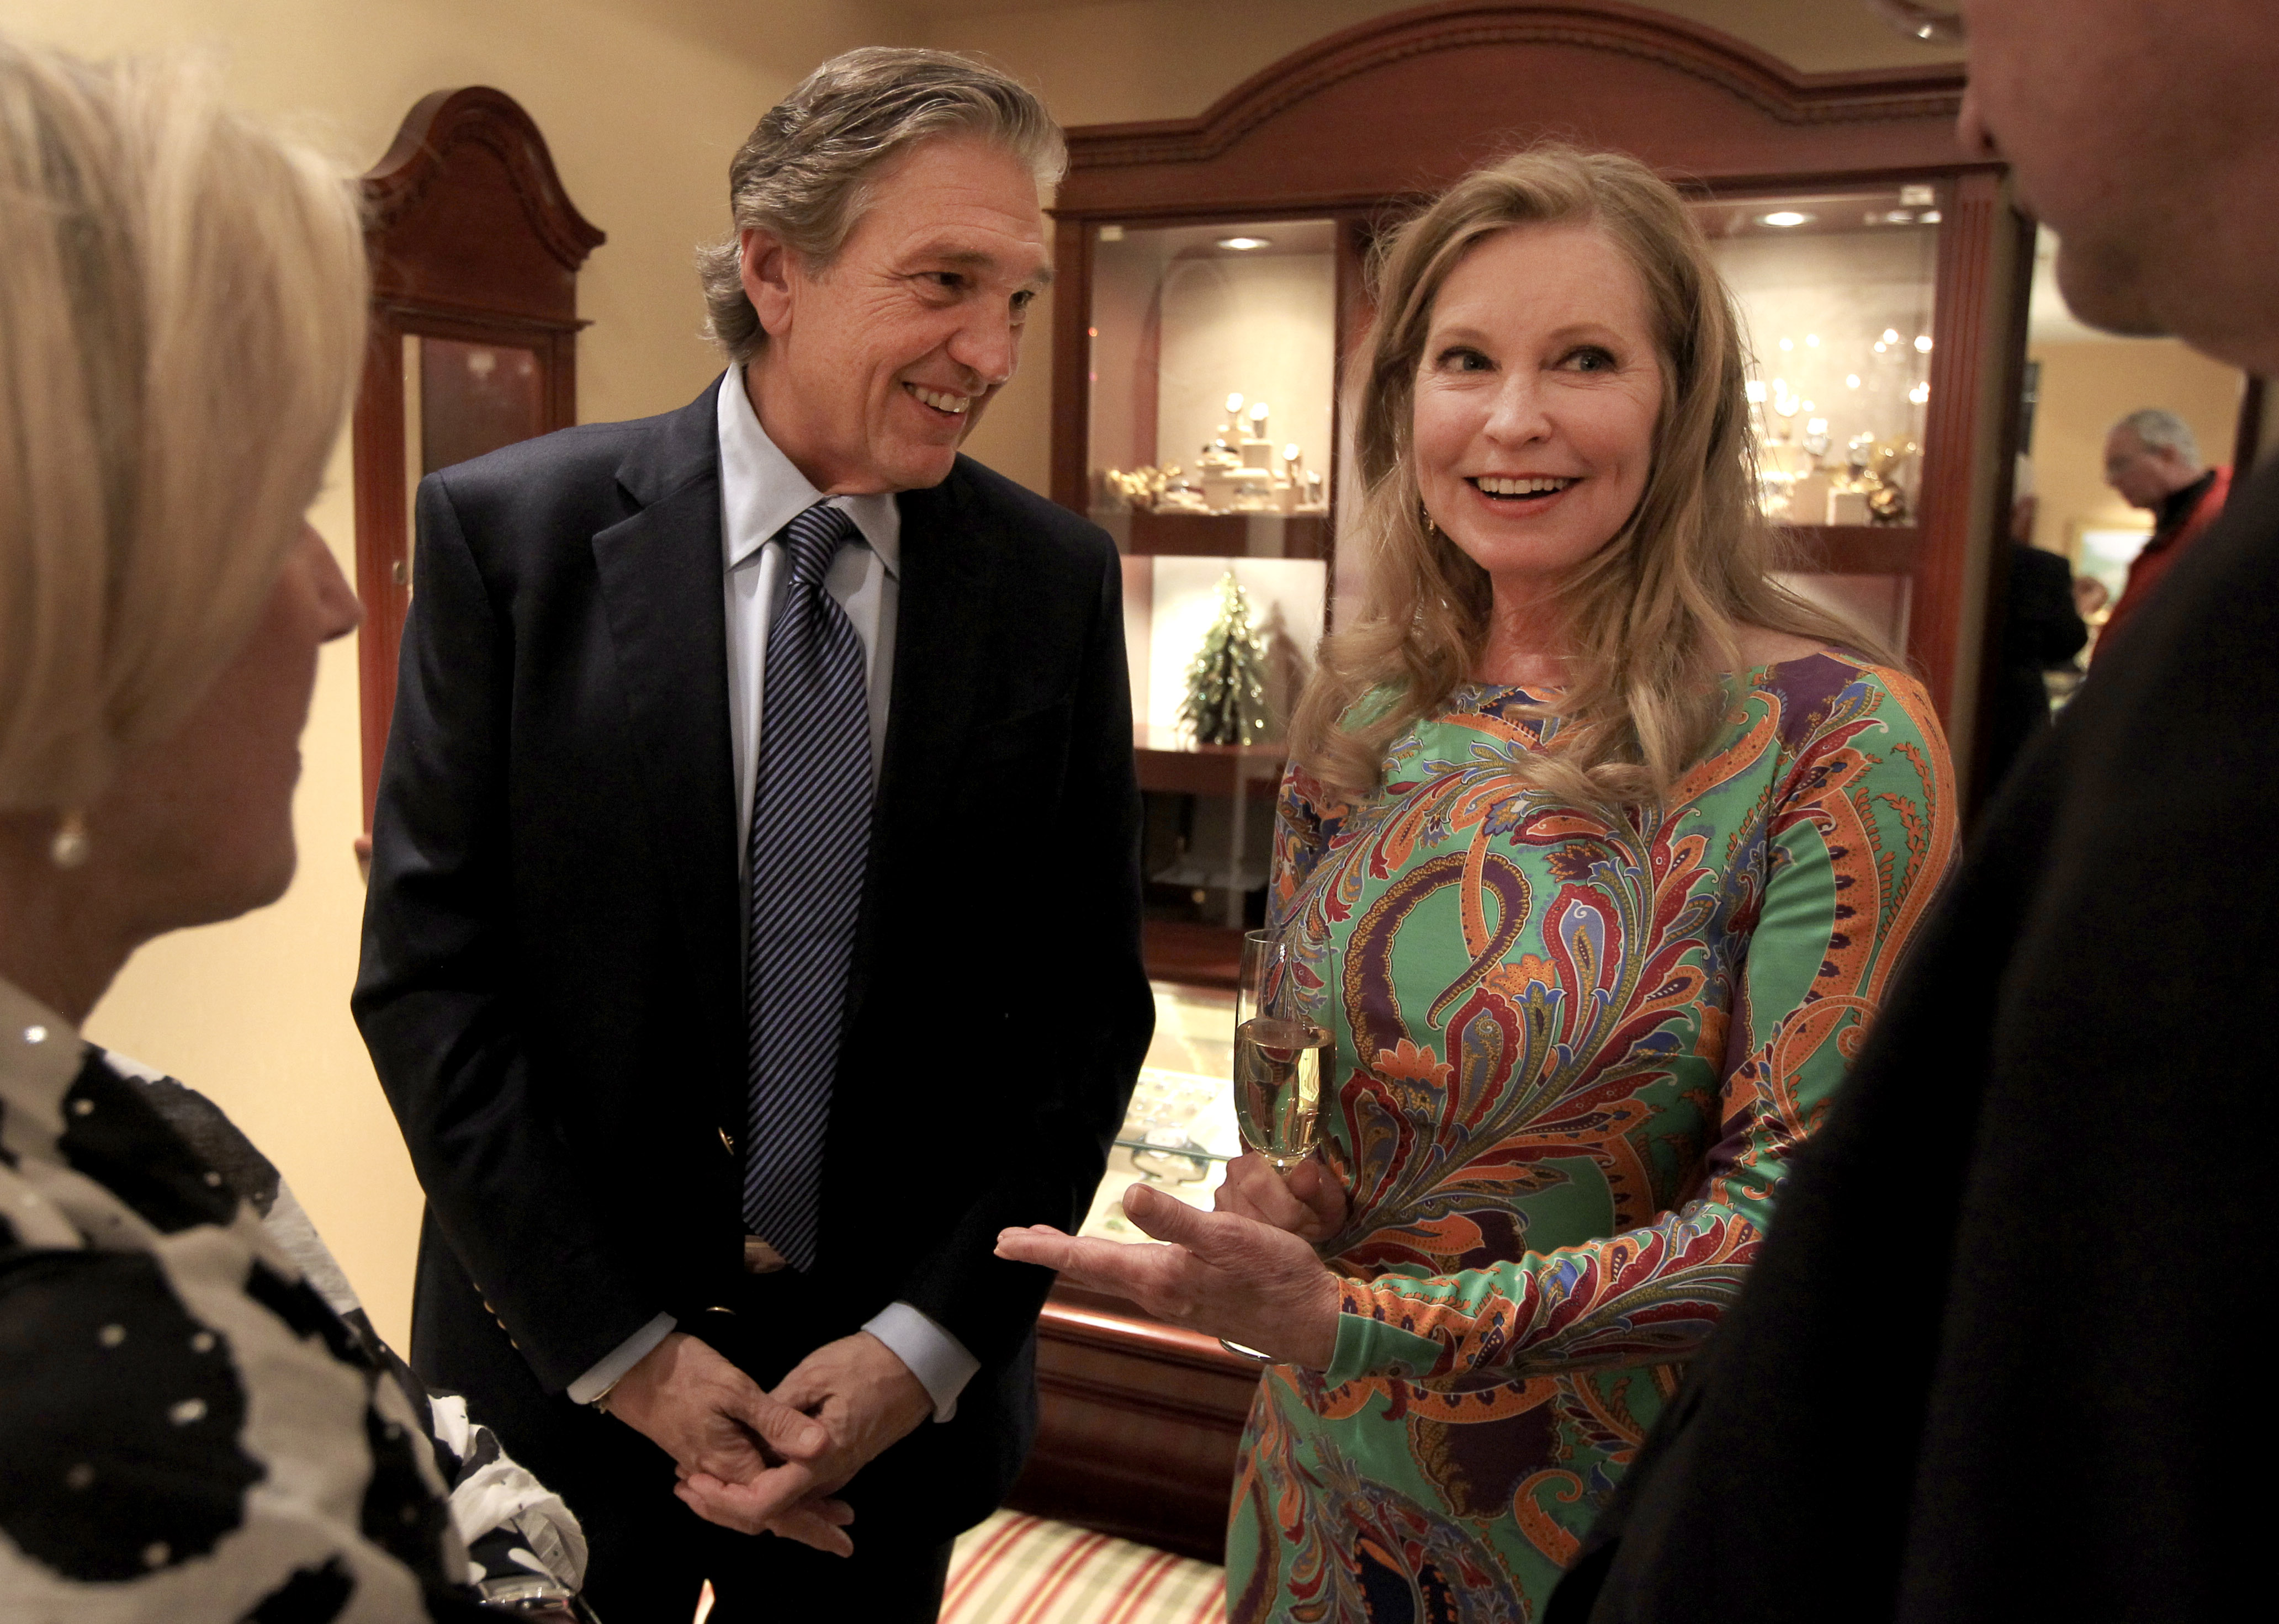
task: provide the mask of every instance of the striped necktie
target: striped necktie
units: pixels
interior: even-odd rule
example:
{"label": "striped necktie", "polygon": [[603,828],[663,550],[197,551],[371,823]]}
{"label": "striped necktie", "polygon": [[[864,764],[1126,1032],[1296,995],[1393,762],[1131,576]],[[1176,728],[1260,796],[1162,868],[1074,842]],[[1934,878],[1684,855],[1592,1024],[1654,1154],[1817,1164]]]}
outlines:
{"label": "striped necktie", "polygon": [[749,839],[750,931],[747,975],[748,1091],[743,1203],[748,1232],[769,1241],[792,1267],[805,1272],[817,1259],[819,1188],[828,1116],[865,869],[874,792],[865,659],[856,632],[823,584],[840,547],[862,539],[844,510],[818,502],[795,517],[782,533],[787,580],[766,637],[762,715]]}

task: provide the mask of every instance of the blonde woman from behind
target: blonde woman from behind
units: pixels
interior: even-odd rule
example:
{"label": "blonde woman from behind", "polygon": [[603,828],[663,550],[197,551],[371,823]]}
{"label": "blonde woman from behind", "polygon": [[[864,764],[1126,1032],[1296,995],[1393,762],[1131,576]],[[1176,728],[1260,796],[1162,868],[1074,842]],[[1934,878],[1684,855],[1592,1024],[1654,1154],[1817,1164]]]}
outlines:
{"label": "blonde woman from behind", "polygon": [[364,342],[365,279],[354,197],[336,172],[223,110],[203,73],[162,63],[95,68],[0,40],[0,1614],[13,1621],[478,1616],[415,1400],[370,1360],[238,1196],[75,1030],[131,953],[157,935],[239,915],[280,896],[295,867],[289,807],[319,646],[354,629],[360,611],[326,547],[303,520],[345,411]]}

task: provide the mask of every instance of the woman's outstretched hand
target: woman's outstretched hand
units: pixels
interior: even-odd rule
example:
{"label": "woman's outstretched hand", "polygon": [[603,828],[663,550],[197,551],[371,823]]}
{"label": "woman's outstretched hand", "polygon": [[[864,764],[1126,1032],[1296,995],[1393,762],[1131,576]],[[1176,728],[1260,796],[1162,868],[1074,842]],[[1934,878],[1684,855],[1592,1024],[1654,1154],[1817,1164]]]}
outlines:
{"label": "woman's outstretched hand", "polygon": [[1201,1212],[1145,1185],[1134,1185],[1124,1196],[1124,1211],[1133,1223],[1165,1245],[1130,1245],[1087,1237],[1075,1238],[1046,1226],[1004,1229],[998,1237],[996,1255],[1053,1268],[1075,1283],[1125,1296],[1168,1322],[1225,1337],[1285,1362],[1322,1370],[1332,1360],[1340,1308],[1338,1280],[1298,1234],[1233,1211]]}
{"label": "woman's outstretched hand", "polygon": [[1318,1245],[1343,1230],[1349,1209],[1346,1192],[1333,1172],[1316,1156],[1310,1156],[1285,1174],[1277,1171],[1262,1154],[1251,1151],[1229,1163],[1225,1178],[1214,1195],[1216,1210],[1253,1219]]}

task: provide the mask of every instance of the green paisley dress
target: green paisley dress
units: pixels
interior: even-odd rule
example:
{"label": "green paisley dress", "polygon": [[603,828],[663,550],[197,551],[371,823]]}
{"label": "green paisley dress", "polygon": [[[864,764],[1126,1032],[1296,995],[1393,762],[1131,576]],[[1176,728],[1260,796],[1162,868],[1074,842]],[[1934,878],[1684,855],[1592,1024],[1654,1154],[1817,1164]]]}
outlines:
{"label": "green paisley dress", "polygon": [[1352,1198],[1348,1229],[1322,1248],[1345,1283],[1334,1360],[1327,1372],[1269,1371],[1249,1420],[1230,1521],[1228,1600],[1235,1624],[1286,1620],[1350,1624],[1495,1624],[1531,1619],[1726,1304],[1761,1237],[1784,1164],[1824,1110],[1953,854],[1957,823],[1946,748],[1923,690],[1905,674],[1826,651],[1729,678],[1726,725],[1664,808],[1609,817],[1548,801],[1509,770],[1554,731],[1522,690],[1470,686],[1392,747],[1379,792],[1347,805],[1295,770],[1285,779],[1278,821],[1273,917],[1301,942],[1301,966],[1336,967],[1321,995],[1336,1037],[1339,1081],[1324,1137]]}

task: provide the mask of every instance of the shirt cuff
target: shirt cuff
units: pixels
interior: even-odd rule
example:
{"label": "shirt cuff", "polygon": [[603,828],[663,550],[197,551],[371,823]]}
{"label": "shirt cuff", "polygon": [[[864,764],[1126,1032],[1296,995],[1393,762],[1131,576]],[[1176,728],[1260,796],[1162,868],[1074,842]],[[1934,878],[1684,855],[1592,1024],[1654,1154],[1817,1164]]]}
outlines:
{"label": "shirt cuff", "polygon": [[889,1305],[862,1327],[897,1355],[924,1387],[932,1401],[936,1423],[952,1420],[962,1390],[979,1368],[979,1363],[959,1341],[923,1312],[899,1300]]}
{"label": "shirt cuff", "polygon": [[671,1314],[660,1313],[571,1384],[565,1391],[573,1402],[587,1406],[609,1390],[618,1380],[664,1340],[678,1323]]}

